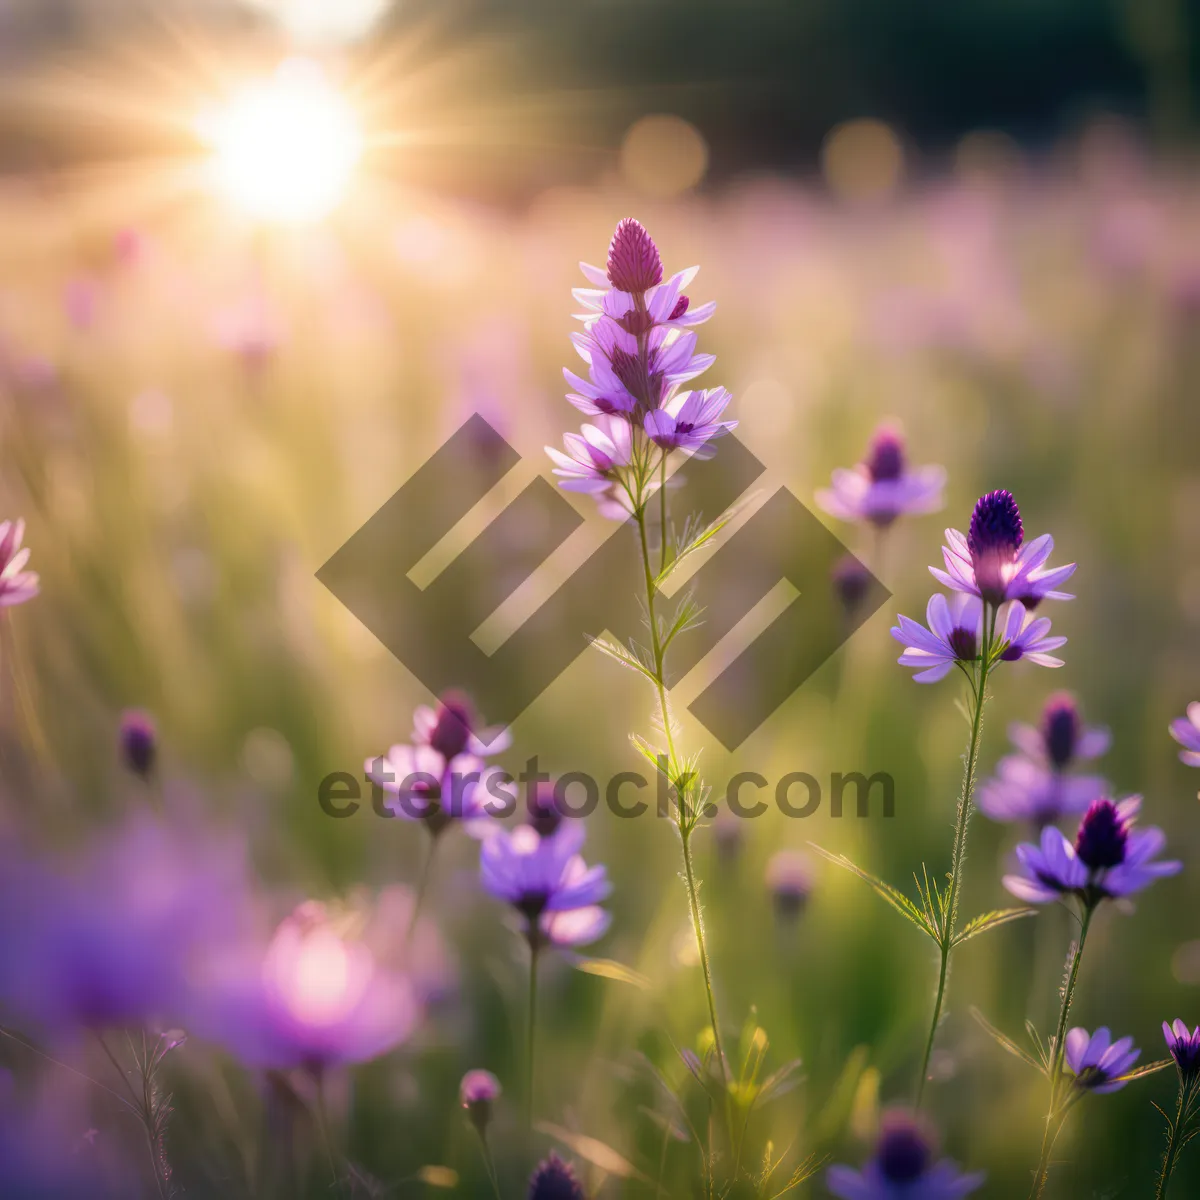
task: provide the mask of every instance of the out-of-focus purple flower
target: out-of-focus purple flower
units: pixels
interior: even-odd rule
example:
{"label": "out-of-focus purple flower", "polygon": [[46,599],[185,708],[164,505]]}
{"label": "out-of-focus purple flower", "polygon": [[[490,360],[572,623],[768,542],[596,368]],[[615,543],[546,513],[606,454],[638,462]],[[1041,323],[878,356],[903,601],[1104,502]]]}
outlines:
{"label": "out-of-focus purple flower", "polygon": [[486,1130],[491,1118],[493,1107],[501,1093],[501,1086],[495,1075],[483,1069],[475,1069],[466,1073],[461,1081],[459,1095],[460,1103],[474,1126],[482,1133]]}
{"label": "out-of-focus purple flower", "polygon": [[540,837],[548,837],[556,833],[561,826],[563,819],[552,785],[548,782],[542,781],[527,795],[527,805],[526,820],[528,825],[535,830]]}
{"label": "out-of-focus purple flower", "polygon": [[946,571],[931,567],[930,571],[939,582],[953,590],[981,597],[988,604],[998,606],[1007,601],[1018,601],[1031,611],[1044,599],[1070,599],[1074,597],[1054,590],[1075,572],[1075,563],[1053,569],[1043,567],[1053,548],[1053,540],[1048,533],[1026,544],[1019,509],[1011,493],[1001,490],[983,495],[975,506],[967,536],[952,528],[945,531],[948,546],[943,548]]}
{"label": "out-of-focus purple flower", "polygon": [[585,1193],[571,1165],[565,1162],[555,1153],[551,1154],[537,1166],[530,1181],[528,1200],[585,1200]]}
{"label": "out-of-focus purple flower", "polygon": [[1200,767],[1200,701],[1190,703],[1184,716],[1173,721],[1169,728],[1171,735],[1183,748],[1179,754],[1180,760],[1189,766]]}
{"label": "out-of-focus purple flower", "polygon": [[958,1200],[979,1188],[985,1179],[982,1173],[962,1174],[954,1163],[947,1159],[939,1160],[937,1140],[927,1125],[916,1116],[905,1111],[895,1110],[883,1114],[874,1154],[861,1171],[840,1165],[830,1168],[827,1177],[828,1190],[843,1200]]}
{"label": "out-of-focus purple flower", "polygon": [[830,572],[832,586],[844,611],[848,617],[853,617],[859,610],[868,592],[873,577],[864,564],[851,554],[846,554],[837,560]]}
{"label": "out-of-focus purple flower", "polygon": [[816,492],[816,501],[829,514],[842,520],[871,523],[882,528],[890,525],[900,516],[934,512],[942,507],[946,472],[943,466],[934,465],[911,468],[907,465],[903,436],[898,426],[890,423],[880,426],[873,435],[865,460],[852,469],[839,468],[833,472],[830,488]]}
{"label": "out-of-focus purple flower", "polygon": [[134,773],[144,779],[148,779],[153,772],[157,757],[157,732],[155,724],[149,714],[141,710],[126,710],[120,718],[119,744],[122,761]]}
{"label": "out-of-focus purple flower", "polygon": [[1030,903],[1047,903],[1066,895],[1076,895],[1089,908],[1104,899],[1124,897],[1146,888],[1157,879],[1178,873],[1183,867],[1179,861],[1154,861],[1165,846],[1165,835],[1156,826],[1137,831],[1132,827],[1141,806],[1141,798],[1133,795],[1117,804],[1108,799],[1094,800],[1081,822],[1074,845],[1055,827],[1044,828],[1039,845],[1024,843],[1015,850],[1022,873],[1004,876],[1004,885],[1011,893]]}
{"label": "out-of-focus purple flower", "polygon": [[364,1062],[386,1053],[409,1037],[421,1010],[408,975],[384,965],[349,922],[317,902],[303,903],[279,925],[264,950],[247,947],[211,964],[211,972],[199,994],[191,1024],[198,1034],[223,1044],[247,1066],[279,1069],[306,1068],[316,1073],[333,1066]]}
{"label": "out-of-focus purple flower", "polygon": [[1098,1094],[1112,1093],[1124,1087],[1126,1081],[1122,1077],[1130,1071],[1140,1056],[1140,1051],[1134,1047],[1132,1037],[1124,1037],[1113,1043],[1108,1027],[1100,1027],[1092,1034],[1082,1027],[1076,1027],[1067,1032],[1065,1044],[1065,1062],[1075,1077],[1074,1082],[1077,1087]]}
{"label": "out-of-focus purple flower", "polygon": [[813,883],[811,862],[803,853],[785,849],[776,852],[768,861],[766,869],[766,884],[777,914],[784,918],[793,918],[803,910],[812,891]]}
{"label": "out-of-focus purple flower", "polygon": [[1019,601],[1010,601],[1001,608],[997,621],[997,640],[1004,645],[999,657],[1003,661],[1027,660],[1045,667],[1056,668],[1063,665],[1063,660],[1053,657],[1049,652],[1066,644],[1067,638],[1058,636],[1048,636],[1051,626],[1049,618],[1038,617]]}
{"label": "out-of-focus purple flower", "polygon": [[71,1030],[139,1025],[177,1012],[188,993],[196,966],[240,929],[247,891],[244,851],[240,844],[219,842],[184,821],[167,822],[139,812],[117,831],[100,838],[82,857],[52,863],[33,860],[9,846],[0,855],[0,999],[22,1024],[69,1036]]}
{"label": "out-of-focus purple flower", "polygon": [[367,759],[364,766],[367,779],[396,800],[386,807],[394,814],[423,823],[435,837],[457,820],[473,836],[485,836],[491,825],[486,777],[488,769],[483,761],[471,754],[461,754],[448,761],[429,744],[396,744],[386,754]]}
{"label": "out-of-focus purple flower", "polygon": [[732,398],[724,387],[702,391],[698,390],[676,396],[663,408],[648,412],[643,420],[647,436],[662,448],[700,451],[707,443],[737,427],[738,421],[724,421],[718,420]]}
{"label": "out-of-focus purple flower", "polygon": [[556,465],[552,472],[560,477],[560,486],[565,490],[597,494],[607,492],[616,479],[616,470],[630,463],[632,456],[632,431],[628,422],[616,417],[599,416],[595,423],[583,425],[580,434],[567,433],[563,436],[567,454],[548,446],[544,448]]}
{"label": "out-of-focus purple flower", "polygon": [[1111,740],[1108,729],[1083,726],[1075,700],[1068,693],[1055,693],[1047,699],[1039,726],[1015,722],[1009,729],[1010,740],[1023,753],[1002,758],[995,775],[981,786],[978,803],[982,813],[997,821],[1029,821],[1041,827],[1066,816],[1082,814],[1094,799],[1107,793],[1107,781],[1099,775],[1075,775],[1067,773],[1075,762],[1093,759],[1106,752]]}
{"label": "out-of-focus purple flower", "polygon": [[39,590],[39,574],[24,569],[30,557],[30,547],[22,547],[25,525],[23,519],[0,522],[0,607],[14,606],[23,603],[37,595]]}
{"label": "out-of-focus purple flower", "polygon": [[462,693],[452,691],[442,697],[435,708],[421,704],[414,712],[413,742],[418,745],[428,745],[448,761],[467,753],[480,759],[501,752],[511,746],[511,734],[507,729],[499,727],[481,728],[469,697]]}
{"label": "out-of-focus purple flower", "polygon": [[65,311],[70,322],[76,329],[83,330],[91,328],[95,323],[99,313],[101,293],[99,285],[96,280],[85,276],[77,276],[68,281],[64,292],[63,301]]}
{"label": "out-of-focus purple flower", "polygon": [[600,905],[612,890],[604,866],[588,867],[580,854],[586,830],[580,821],[566,822],[550,837],[542,837],[528,824],[498,832],[482,845],[480,862],[482,886],[494,897],[511,905],[526,921],[526,935],[535,945],[544,942],[562,947],[588,944],[604,935],[612,918]]}
{"label": "out-of-focus purple flower", "polygon": [[218,344],[241,359],[250,370],[259,370],[275,355],[283,340],[283,328],[280,319],[264,297],[256,293],[249,293],[219,312],[214,321],[214,335]]}
{"label": "out-of-focus purple flower", "polygon": [[913,680],[922,683],[934,683],[945,677],[956,663],[971,663],[977,661],[981,650],[983,605],[977,597],[962,592],[948,599],[940,593],[935,593],[927,604],[927,629],[903,615],[898,615],[898,626],[892,628],[891,635],[906,648],[898,661],[900,665],[922,668]]}
{"label": "out-of-focus purple flower", "polygon": [[1182,1081],[1186,1084],[1196,1079],[1200,1072],[1200,1025],[1191,1031],[1181,1019],[1177,1019],[1173,1024],[1163,1023],[1163,1033],[1169,1053],[1175,1062]]}

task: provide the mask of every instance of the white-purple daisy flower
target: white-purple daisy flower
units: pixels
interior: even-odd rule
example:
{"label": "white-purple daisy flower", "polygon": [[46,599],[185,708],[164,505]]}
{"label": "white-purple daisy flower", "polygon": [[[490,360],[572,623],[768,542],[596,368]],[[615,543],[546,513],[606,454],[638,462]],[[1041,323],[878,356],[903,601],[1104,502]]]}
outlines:
{"label": "white-purple daisy flower", "polygon": [[1001,648],[999,655],[1000,661],[1015,661],[1026,660],[1048,668],[1062,667],[1064,661],[1048,653],[1066,644],[1067,638],[1058,636],[1048,636],[1051,626],[1049,618],[1036,617],[1022,602],[1013,600],[1003,606],[998,613],[996,631],[997,641]]}
{"label": "white-purple daisy flower", "polygon": [[720,417],[732,398],[724,387],[705,390],[696,390],[676,396],[665,407],[645,413],[644,426],[647,436],[663,449],[681,449],[694,452],[699,451],[710,441],[736,428],[738,421],[721,421]]}
{"label": "white-purple daisy flower", "polygon": [[568,433],[563,437],[566,454],[549,446],[544,447],[555,464],[553,473],[560,477],[560,486],[565,490],[597,494],[608,492],[615,481],[617,471],[630,463],[632,456],[632,431],[628,422],[616,416],[598,416],[594,424],[584,424],[580,434]]}
{"label": "white-purple daisy flower", "polygon": [[954,529],[946,529],[947,547],[943,548],[946,571],[931,567],[930,571],[939,582],[953,590],[979,596],[988,604],[998,606],[1007,601],[1018,601],[1030,610],[1045,599],[1070,599],[1074,597],[1055,590],[1075,572],[1075,563],[1053,569],[1044,566],[1055,544],[1048,533],[1026,544],[1019,510],[1011,492],[1000,490],[983,495],[974,508],[967,536]]}
{"label": "white-purple daisy flower", "polygon": [[1100,1027],[1091,1035],[1085,1028],[1075,1027],[1067,1033],[1065,1043],[1065,1063],[1075,1077],[1074,1084],[1081,1089],[1098,1094],[1113,1093],[1126,1085],[1124,1077],[1133,1067],[1142,1053],[1134,1046],[1132,1037],[1124,1037],[1113,1043],[1110,1031],[1107,1027]]}
{"label": "white-purple daisy flower", "polygon": [[0,607],[14,606],[25,602],[37,595],[39,590],[39,577],[37,573],[24,570],[31,553],[30,548],[21,546],[26,525],[22,519],[0,522]]}
{"label": "white-purple daisy flower", "polygon": [[1181,1019],[1177,1019],[1172,1024],[1163,1023],[1163,1032],[1168,1050],[1176,1065],[1181,1078],[1186,1083],[1192,1081],[1200,1074],[1200,1025],[1191,1031]]}
{"label": "white-purple daisy flower", "polygon": [[939,592],[930,597],[927,607],[928,629],[904,615],[898,615],[898,626],[892,628],[891,635],[906,648],[898,661],[900,665],[921,668],[914,678],[915,683],[932,683],[943,679],[957,663],[972,663],[978,660],[982,642],[983,604],[977,597],[960,593],[948,599]]}
{"label": "white-purple daisy flower", "polygon": [[1177,718],[1169,727],[1171,735],[1183,748],[1179,754],[1180,760],[1189,766],[1200,767],[1200,700],[1189,704],[1185,717]]}
{"label": "white-purple daisy flower", "polygon": [[1023,843],[1016,851],[1021,873],[1004,876],[1004,887],[1019,898],[1030,903],[1048,903],[1068,894],[1078,896],[1089,908],[1103,899],[1124,897],[1146,888],[1157,879],[1178,873],[1183,868],[1179,861],[1155,859],[1165,846],[1165,835],[1156,826],[1138,830],[1132,826],[1141,808],[1141,797],[1133,796],[1116,803],[1107,798],[1094,801],[1081,821],[1074,844],[1055,827],[1044,828],[1039,844]]}
{"label": "white-purple daisy flower", "polygon": [[387,753],[365,760],[364,769],[367,780],[393,798],[386,806],[389,811],[410,820],[422,822],[435,837],[454,821],[461,822],[464,829],[473,836],[484,836],[493,830],[487,787],[488,766],[479,758],[466,752],[447,761],[440,752],[427,744],[410,745],[401,743],[391,747]]}
{"label": "white-purple daisy flower", "polygon": [[889,423],[880,426],[874,433],[865,459],[852,469],[839,468],[832,473],[831,487],[816,492],[816,501],[828,514],[843,520],[869,523],[885,528],[901,516],[935,512],[943,506],[943,490],[946,479],[946,469],[938,464],[911,468],[906,462],[905,445],[902,433],[897,425]]}
{"label": "white-purple daisy flower", "polygon": [[1041,827],[1066,816],[1083,814],[1093,800],[1108,793],[1108,782],[1100,775],[1077,775],[1069,773],[1073,763],[1094,758],[1106,752],[1111,740],[1108,729],[1084,726],[1074,699],[1068,693],[1055,693],[1047,699],[1039,726],[1015,722],[1009,729],[1010,740],[1022,753],[1001,758],[995,775],[982,785],[977,803],[981,811],[996,821],[1027,821]]}
{"label": "white-purple daisy flower", "polygon": [[483,844],[480,857],[481,881],[490,895],[511,905],[526,921],[526,935],[534,942],[563,946],[584,945],[601,937],[608,927],[611,917],[600,905],[612,890],[604,866],[588,867],[580,855],[586,832],[580,821],[564,822],[553,834],[543,837],[530,824],[499,832]]}
{"label": "white-purple daisy flower", "polygon": [[825,1179],[830,1192],[843,1200],[958,1200],[977,1190],[985,1180],[982,1173],[962,1174],[954,1163],[947,1159],[937,1160],[937,1140],[925,1123],[910,1113],[896,1110],[883,1114],[874,1154],[861,1171],[842,1165],[831,1167]]}

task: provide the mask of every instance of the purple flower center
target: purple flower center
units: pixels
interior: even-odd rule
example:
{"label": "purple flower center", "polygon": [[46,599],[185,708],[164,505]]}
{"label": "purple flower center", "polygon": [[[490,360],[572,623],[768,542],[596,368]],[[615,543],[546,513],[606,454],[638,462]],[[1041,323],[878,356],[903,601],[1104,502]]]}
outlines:
{"label": "purple flower center", "polygon": [[1077,857],[1092,870],[1101,870],[1118,866],[1125,861],[1128,833],[1128,825],[1121,817],[1112,801],[1105,799],[1092,802],[1080,825],[1075,846]]}
{"label": "purple flower center", "polygon": [[974,508],[970,523],[967,541],[978,588],[983,599],[992,604],[1001,604],[1006,598],[1009,569],[1014,562],[1023,540],[1023,528],[1019,510],[1012,493],[1006,490],[997,490],[981,497]]}
{"label": "purple flower center", "polygon": [[530,1182],[529,1200],[584,1200],[584,1192],[571,1166],[565,1163],[553,1153],[538,1166]]}
{"label": "purple flower center", "polygon": [[877,432],[872,440],[865,464],[874,482],[897,481],[903,475],[905,464],[905,451],[903,439],[897,430],[885,426]]}
{"label": "purple flower center", "polygon": [[607,276],[612,285],[619,290],[633,294],[642,293],[662,282],[663,268],[658,249],[645,228],[635,219],[625,218],[618,225],[610,245],[607,262]]}
{"label": "purple flower center", "polygon": [[1068,766],[1074,757],[1081,730],[1080,717],[1073,698],[1067,693],[1058,693],[1047,700],[1043,713],[1041,732],[1046,753],[1053,765],[1060,770]]}
{"label": "purple flower center", "polygon": [[669,316],[668,320],[674,321],[680,318],[687,312],[690,302],[689,297],[685,294],[680,294]]}
{"label": "purple flower center", "polygon": [[1176,1038],[1169,1048],[1172,1056],[1185,1079],[1190,1079],[1200,1071],[1200,1028],[1182,1038]]}
{"label": "purple flower center", "polygon": [[888,1114],[884,1120],[877,1149],[877,1162],[884,1177],[890,1184],[909,1184],[919,1179],[929,1167],[933,1151],[929,1136],[916,1120],[906,1114]]}
{"label": "purple flower center", "polygon": [[975,631],[960,627],[955,627],[951,632],[948,639],[948,643],[958,661],[973,661],[978,657],[977,639]]}
{"label": "purple flower center", "polygon": [[429,745],[448,761],[463,753],[469,742],[472,730],[473,711],[466,697],[456,694],[449,694],[440,700],[435,724],[430,734]]}

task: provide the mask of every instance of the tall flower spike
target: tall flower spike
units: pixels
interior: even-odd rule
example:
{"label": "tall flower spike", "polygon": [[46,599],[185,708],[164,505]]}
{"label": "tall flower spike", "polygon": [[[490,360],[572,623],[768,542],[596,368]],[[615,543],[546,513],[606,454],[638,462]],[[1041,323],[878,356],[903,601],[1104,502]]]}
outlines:
{"label": "tall flower spike", "polygon": [[615,288],[626,293],[640,294],[659,284],[663,277],[663,266],[657,246],[645,228],[634,218],[625,218],[619,222],[610,245],[607,260],[607,278]]}
{"label": "tall flower spike", "polygon": [[1070,599],[1074,597],[1055,589],[1075,572],[1075,564],[1053,569],[1043,567],[1055,544],[1049,534],[1026,543],[1020,511],[1011,492],[1002,490],[988,493],[979,499],[972,514],[968,536],[954,529],[946,529],[947,546],[942,549],[946,570],[931,567],[930,571],[941,584],[954,590],[978,596],[994,608],[1007,601],[1018,601],[1029,611],[1045,599]]}
{"label": "tall flower spike", "polygon": [[833,472],[830,488],[818,491],[815,497],[818,503],[828,514],[843,520],[869,523],[884,529],[901,516],[934,512],[942,507],[946,472],[942,466],[934,465],[910,468],[907,463],[903,436],[898,425],[885,422],[875,431],[864,460],[853,469],[838,469]]}

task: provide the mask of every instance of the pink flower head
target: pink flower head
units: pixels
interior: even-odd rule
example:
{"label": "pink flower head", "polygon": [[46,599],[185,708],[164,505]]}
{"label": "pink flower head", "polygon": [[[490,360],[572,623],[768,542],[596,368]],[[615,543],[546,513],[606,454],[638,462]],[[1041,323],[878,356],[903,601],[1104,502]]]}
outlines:
{"label": "pink flower head", "polygon": [[37,595],[39,590],[39,578],[37,573],[24,570],[31,553],[29,547],[21,548],[26,523],[21,519],[0,523],[0,607],[14,606],[23,603]]}
{"label": "pink flower head", "polygon": [[647,231],[635,218],[625,218],[619,222],[610,245],[607,261],[607,278],[614,288],[627,293],[640,294],[659,284],[663,277],[663,266],[657,247]]}

